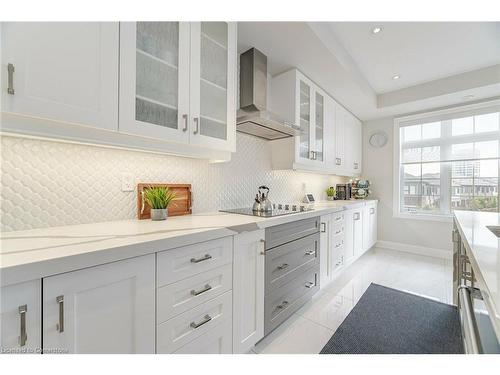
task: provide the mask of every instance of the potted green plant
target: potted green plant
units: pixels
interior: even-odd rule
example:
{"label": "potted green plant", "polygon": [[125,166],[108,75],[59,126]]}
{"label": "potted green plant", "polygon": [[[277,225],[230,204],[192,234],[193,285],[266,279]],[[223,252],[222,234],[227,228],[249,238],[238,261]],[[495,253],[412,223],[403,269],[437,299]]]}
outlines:
{"label": "potted green plant", "polygon": [[175,194],[170,191],[168,187],[154,187],[152,186],[144,190],[144,200],[148,203],[151,208],[151,219],[155,221],[167,219],[168,213],[167,209],[172,200],[175,198]]}
{"label": "potted green plant", "polygon": [[336,193],[336,191],[334,187],[333,186],[326,188],[327,200],[333,201],[335,197]]}

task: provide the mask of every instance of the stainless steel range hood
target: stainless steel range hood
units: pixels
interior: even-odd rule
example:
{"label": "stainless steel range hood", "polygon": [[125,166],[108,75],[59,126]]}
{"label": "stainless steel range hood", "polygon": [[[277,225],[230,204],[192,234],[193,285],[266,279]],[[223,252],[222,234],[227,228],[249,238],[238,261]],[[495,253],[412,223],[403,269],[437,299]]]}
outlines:
{"label": "stainless steel range hood", "polygon": [[237,131],[269,140],[281,139],[295,136],[300,134],[298,126],[286,122],[277,115],[266,110],[267,94],[267,57],[261,52],[253,47],[240,55],[240,108],[237,114]]}

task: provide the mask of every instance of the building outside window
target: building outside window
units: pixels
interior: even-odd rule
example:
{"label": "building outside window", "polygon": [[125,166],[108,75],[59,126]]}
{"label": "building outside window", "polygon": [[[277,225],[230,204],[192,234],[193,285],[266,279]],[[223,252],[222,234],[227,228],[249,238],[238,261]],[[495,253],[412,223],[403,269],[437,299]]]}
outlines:
{"label": "building outside window", "polygon": [[394,183],[396,195],[394,209],[397,216],[417,216],[428,215],[445,217],[451,215],[454,210],[475,210],[491,212],[499,212],[499,203],[498,199],[499,183],[500,110],[500,100],[486,103],[396,119],[395,124],[395,179]]}

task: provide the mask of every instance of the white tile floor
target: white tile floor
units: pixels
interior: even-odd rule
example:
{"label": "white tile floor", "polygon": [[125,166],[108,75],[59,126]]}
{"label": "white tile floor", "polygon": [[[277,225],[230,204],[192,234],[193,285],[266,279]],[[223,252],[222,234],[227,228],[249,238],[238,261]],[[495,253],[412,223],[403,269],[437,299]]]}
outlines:
{"label": "white tile floor", "polygon": [[371,250],[339,274],[337,278],[314,296],[312,301],[306,304],[284,323],[255,346],[252,352],[271,354],[314,354],[319,353],[371,283],[375,283],[435,299],[442,302],[452,303],[452,270],[451,261],[378,248]]}

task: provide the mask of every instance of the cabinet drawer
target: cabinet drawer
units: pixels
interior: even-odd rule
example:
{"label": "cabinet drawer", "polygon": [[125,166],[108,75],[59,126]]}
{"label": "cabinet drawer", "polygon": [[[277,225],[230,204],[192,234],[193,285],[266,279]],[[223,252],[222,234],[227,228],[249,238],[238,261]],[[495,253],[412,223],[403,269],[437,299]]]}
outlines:
{"label": "cabinet drawer", "polygon": [[333,251],[337,251],[338,249],[343,247],[344,243],[344,235],[342,234],[340,235],[338,235],[332,238],[332,247]]}
{"label": "cabinet drawer", "polygon": [[333,236],[337,236],[343,234],[345,229],[344,221],[343,220],[341,221],[332,223],[332,230],[331,235]]}
{"label": "cabinet drawer", "polygon": [[157,258],[157,286],[163,286],[172,283],[209,270],[219,267],[226,264],[232,263],[232,237],[223,238],[196,244],[171,250],[158,253]]}
{"label": "cabinet drawer", "polygon": [[265,297],[265,333],[266,335],[289,317],[319,290],[319,268],[315,267],[299,275],[292,281],[275,290],[269,295]]}
{"label": "cabinet drawer", "polygon": [[297,239],[319,232],[320,222],[320,217],[314,217],[316,218],[305,219],[267,228],[265,234],[266,246],[266,250]]}
{"label": "cabinet drawer", "polygon": [[266,251],[265,268],[265,286],[266,294],[294,278],[306,269],[319,264],[319,257],[320,247],[319,245],[320,237],[319,233],[317,233],[282,245]]}
{"label": "cabinet drawer", "polygon": [[157,353],[172,353],[187,344],[206,333],[216,326],[221,324],[232,325],[232,292],[229,291],[221,295],[181,314],[157,326]]}
{"label": "cabinet drawer", "polygon": [[174,352],[174,354],[232,354],[232,328],[230,324],[223,324],[215,327]]}
{"label": "cabinet drawer", "polygon": [[215,297],[231,289],[232,283],[232,265],[230,264],[217,268],[171,284],[158,288],[157,293],[157,323],[161,323],[173,317]]}

